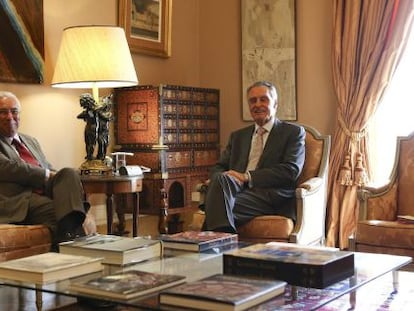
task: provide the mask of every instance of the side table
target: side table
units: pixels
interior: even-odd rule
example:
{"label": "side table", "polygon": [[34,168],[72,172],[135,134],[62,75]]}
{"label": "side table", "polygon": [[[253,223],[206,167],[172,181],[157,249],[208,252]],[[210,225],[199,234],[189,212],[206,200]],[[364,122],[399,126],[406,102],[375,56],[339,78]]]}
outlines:
{"label": "side table", "polygon": [[[143,175],[133,176],[121,176],[115,175],[111,176],[103,175],[81,175],[81,179],[85,193],[85,196],[95,193],[102,193],[106,194],[107,231],[107,234],[112,234],[113,214],[113,195],[118,194],[126,194],[130,193],[133,194],[133,206],[132,210],[133,218],[133,237],[137,237],[137,224],[139,208],[139,194],[142,190],[142,183]],[[123,232],[125,225],[124,213],[118,213],[119,223],[119,231]]]}

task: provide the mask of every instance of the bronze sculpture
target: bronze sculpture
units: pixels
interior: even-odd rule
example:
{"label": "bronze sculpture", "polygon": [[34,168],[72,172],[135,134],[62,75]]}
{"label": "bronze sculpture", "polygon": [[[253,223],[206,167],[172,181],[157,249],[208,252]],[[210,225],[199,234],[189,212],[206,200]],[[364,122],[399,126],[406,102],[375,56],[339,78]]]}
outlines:
{"label": "bronze sculpture", "polygon": [[[105,160],[107,150],[109,143],[109,124],[113,119],[111,110],[112,106],[112,94],[104,97],[98,104],[91,94],[86,93],[80,96],[80,106],[84,109],[77,117],[78,119],[82,119],[86,122],[85,126],[84,135],[86,154],[85,158],[86,160],[80,168],[82,173],[86,173],[88,174],[93,171],[100,173],[110,170]],[[94,155],[95,149],[97,149],[97,153],[96,158]]]}

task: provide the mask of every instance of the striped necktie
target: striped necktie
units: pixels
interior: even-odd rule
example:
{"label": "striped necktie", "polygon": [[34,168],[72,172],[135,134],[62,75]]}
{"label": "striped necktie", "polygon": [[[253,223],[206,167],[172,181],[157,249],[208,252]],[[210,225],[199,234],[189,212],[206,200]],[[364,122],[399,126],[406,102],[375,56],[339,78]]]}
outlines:
{"label": "striped necktie", "polygon": [[256,132],[256,138],[253,140],[249,157],[249,160],[248,165],[246,171],[248,171],[255,170],[262,154],[263,148],[263,136],[266,132],[267,131],[263,127],[259,127]]}
{"label": "striped necktie", "polygon": [[19,141],[15,139],[13,139],[12,143],[16,149],[20,156],[22,160],[26,162],[27,163],[37,166],[40,166],[40,164],[37,160],[31,153],[24,144],[23,144]]}

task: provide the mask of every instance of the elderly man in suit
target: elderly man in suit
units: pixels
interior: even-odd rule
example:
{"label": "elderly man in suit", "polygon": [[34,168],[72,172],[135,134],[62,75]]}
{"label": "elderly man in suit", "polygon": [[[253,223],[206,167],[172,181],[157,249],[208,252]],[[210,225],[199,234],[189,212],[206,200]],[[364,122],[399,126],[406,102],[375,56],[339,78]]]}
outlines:
{"label": "elderly man in suit", "polygon": [[229,141],[219,160],[211,171],[205,202],[205,217],[204,229],[225,232],[237,232],[237,227],[260,215],[282,215],[296,220],[294,194],[297,180],[303,168],[305,156],[305,131],[303,127],[277,119],[275,115],[277,110],[278,102],[276,87],[272,83],[265,81],[258,81],[247,89],[247,100],[252,118],[255,124],[236,131],[231,134]]}
{"label": "elderly man in suit", "polygon": [[47,160],[38,142],[35,138],[18,132],[21,107],[19,100],[13,93],[0,91],[0,223],[27,224],[45,224],[50,228],[55,245],[61,241],[72,239],[77,235],[84,234],[82,226],[88,204],[83,202],[83,190],[79,175],[74,169],[65,168],[56,172]]}

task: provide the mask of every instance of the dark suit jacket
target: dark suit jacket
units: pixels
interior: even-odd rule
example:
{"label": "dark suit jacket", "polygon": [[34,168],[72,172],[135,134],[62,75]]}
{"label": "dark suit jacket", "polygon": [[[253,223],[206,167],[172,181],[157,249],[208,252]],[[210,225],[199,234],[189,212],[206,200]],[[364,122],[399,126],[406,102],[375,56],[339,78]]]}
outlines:
{"label": "dark suit jacket", "polygon": [[[305,156],[305,132],[304,128],[295,124],[281,121],[276,119],[273,127],[269,134],[266,144],[256,170],[250,172],[254,187],[267,188],[268,191],[284,197],[293,197],[296,186],[296,182],[303,168]],[[236,131],[231,134],[229,141],[218,162],[212,170],[210,174],[230,170],[235,170],[241,172],[245,172],[247,166],[252,136],[256,127],[252,125]]]}
{"label": "dark suit jacket", "polygon": [[52,169],[52,167],[44,155],[38,142],[35,138],[23,134],[19,134],[22,141],[28,148],[40,163],[42,167],[33,167],[22,161],[17,153],[4,137],[0,137],[0,223],[10,223],[22,221],[25,218],[29,204],[29,199],[33,189],[38,189],[43,187],[45,183],[45,168]]}

